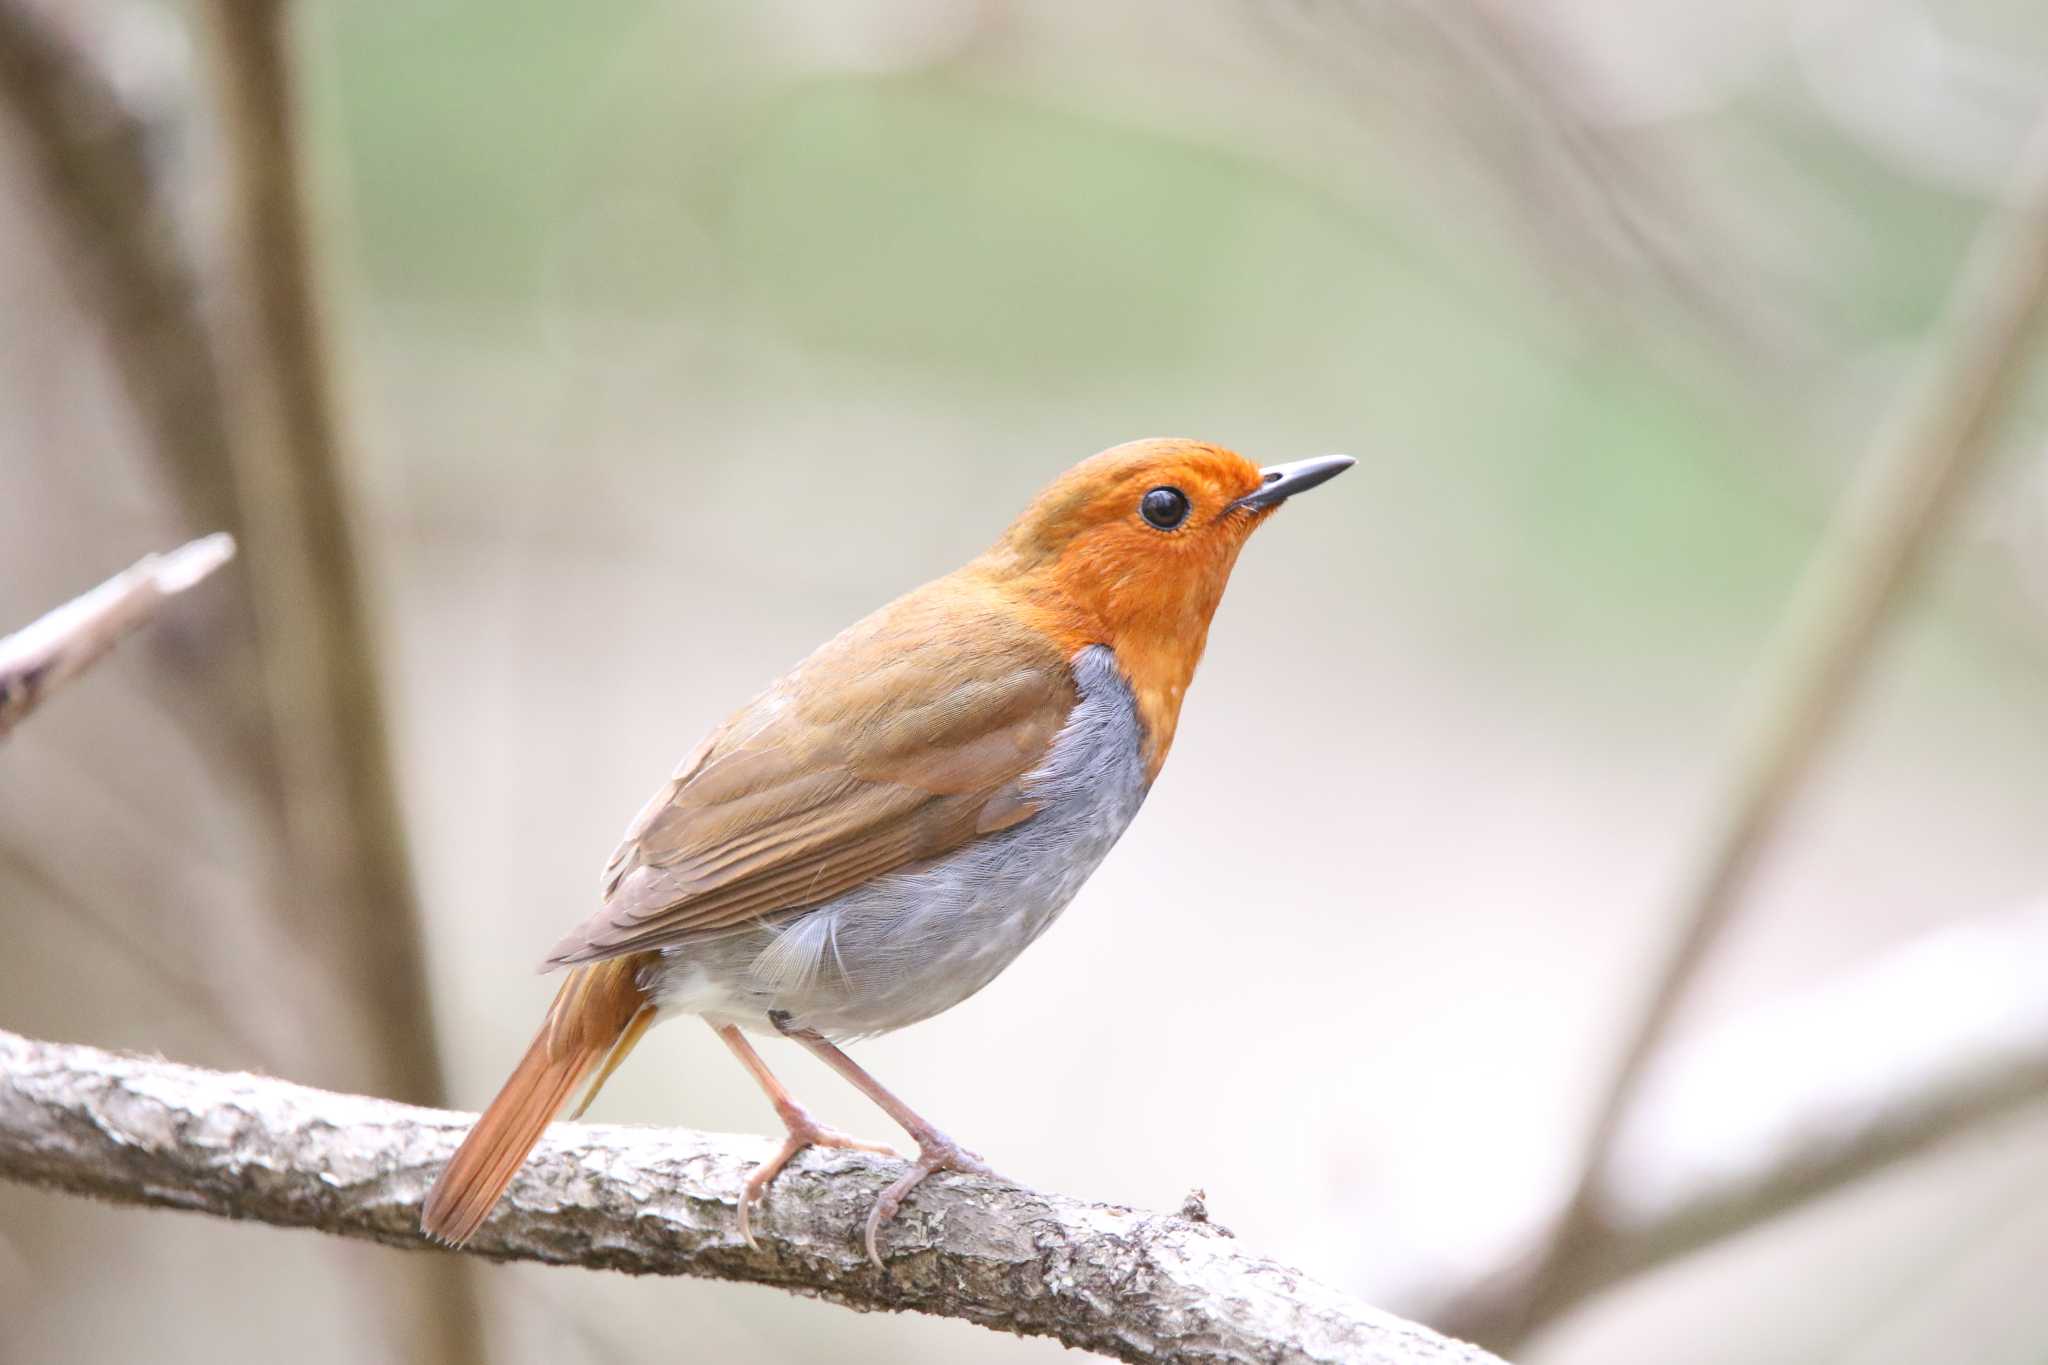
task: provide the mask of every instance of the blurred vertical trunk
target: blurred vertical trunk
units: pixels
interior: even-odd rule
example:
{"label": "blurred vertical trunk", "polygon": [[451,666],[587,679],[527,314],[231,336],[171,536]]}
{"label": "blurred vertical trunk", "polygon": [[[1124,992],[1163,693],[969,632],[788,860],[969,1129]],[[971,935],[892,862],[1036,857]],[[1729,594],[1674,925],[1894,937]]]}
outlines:
{"label": "blurred vertical trunk", "polygon": [[[160,1002],[126,1000],[103,965],[107,950],[165,984],[217,993],[207,1021],[224,1063],[271,1068],[320,1084],[436,1104],[442,1096],[409,862],[389,760],[372,628],[352,537],[343,440],[319,321],[285,4],[203,4],[209,82],[179,85],[173,122],[210,103],[221,175],[220,243],[195,247],[179,229],[179,166],[162,128],[111,78],[114,28],[148,13],[0,0],[0,102],[47,223],[42,236],[91,319],[141,450],[194,531],[233,530],[245,557],[183,630],[162,632],[140,708],[112,697],[67,753],[64,715],[35,737],[71,788],[0,804],[16,837],[3,850],[7,901],[56,910],[24,927],[62,944],[62,991],[31,973],[16,1005],[120,1045],[166,1046],[188,1021],[165,1018]],[[119,456],[94,449],[94,414],[66,406],[98,396],[89,382],[23,408],[29,424],[46,410],[60,425],[0,432],[21,444],[7,481],[25,499],[33,470],[45,512],[75,503],[59,531],[26,519],[16,548],[43,554],[54,580],[91,579],[120,565],[104,539],[134,528]],[[376,1307],[356,1314],[378,1357],[461,1362],[481,1359],[473,1285],[459,1260],[293,1249],[259,1275],[314,1256]],[[20,1229],[55,1257],[85,1255],[100,1223],[85,1217]],[[190,1233],[161,1225],[121,1235],[170,1248]],[[182,740],[200,754],[202,787],[176,761]],[[169,737],[145,723],[159,707],[176,727]],[[40,332],[56,341],[65,325],[53,316]]]}
{"label": "blurred vertical trunk", "polygon": [[[342,433],[322,328],[305,194],[287,5],[280,0],[212,0],[204,6],[212,80],[226,155],[227,203],[221,355],[229,386],[234,486],[255,604],[263,677],[274,728],[301,943],[313,944],[362,1011],[362,1037],[375,1091],[426,1105],[443,1102],[444,1084],[433,1029],[416,900],[393,776],[376,664],[377,642],[366,606],[349,516]],[[437,1362],[479,1359],[473,1296],[463,1263],[449,1258],[404,1264],[403,1282],[421,1331],[413,1357]]]}
{"label": "blurred vertical trunk", "polygon": [[343,439],[330,385],[305,212],[283,5],[266,0],[219,0],[207,7],[214,79],[227,151],[228,211],[221,345],[229,392],[237,530],[247,546],[266,694],[273,719],[286,825],[302,902],[319,920],[308,935],[370,1013],[382,1093],[428,1105],[442,1098],[407,850],[391,770],[376,660],[378,647],[364,601],[344,479]]}

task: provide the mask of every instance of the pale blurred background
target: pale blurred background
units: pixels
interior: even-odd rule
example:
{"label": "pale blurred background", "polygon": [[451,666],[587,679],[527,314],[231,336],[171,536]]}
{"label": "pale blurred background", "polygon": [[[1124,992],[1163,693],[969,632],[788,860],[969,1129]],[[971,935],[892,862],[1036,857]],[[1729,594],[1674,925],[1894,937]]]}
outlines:
{"label": "pale blurred background", "polygon": [[[938,1020],[855,1049],[864,1062],[1009,1175],[1081,1197],[1172,1209],[1192,1187],[1247,1244],[1397,1311],[1477,1270],[1559,1199],[1703,825],[1738,700],[1823,521],[1905,373],[2048,88],[2048,13],[2020,1],[1096,3],[915,0],[564,4],[327,0],[296,12],[324,301],[352,455],[350,478],[423,917],[434,1030],[454,1105],[481,1105],[529,1038],[552,989],[533,964],[593,904],[599,869],[626,821],[706,728],[840,625],[977,552],[1051,475],[1098,448],[1141,434],[1193,434],[1267,461],[1348,450],[1360,468],[1277,518],[1246,550],[1170,763],[1142,818],[1056,929],[983,994]],[[270,925],[249,873],[263,826],[222,795],[197,696],[167,701],[158,672],[183,637],[169,625],[51,703],[0,758],[0,1027],[336,1086],[361,1086],[317,940]],[[1955,920],[2021,905],[2048,889],[2048,405],[2012,421],[1681,1023],[1708,1028]],[[1516,1352],[1526,1362],[2048,1362],[2048,1105],[2034,1103],[1837,1194],[1588,1302]],[[0,1354],[11,1360],[362,1361],[392,1350],[379,1284],[425,1257],[0,1187]],[[32,194],[29,139],[0,118],[0,629],[188,533],[138,435]],[[932,1319],[858,1314],[747,1286],[479,1265],[491,1361],[1052,1361],[1061,1348]],[[592,1118],[765,1134],[773,1116],[707,1031],[685,1022],[652,1034]],[[179,100],[206,77],[181,6],[124,9],[105,31],[138,99]],[[885,1121],[793,1047],[769,1058],[831,1123],[892,1140]],[[191,232],[208,232],[206,159],[193,156]]]}

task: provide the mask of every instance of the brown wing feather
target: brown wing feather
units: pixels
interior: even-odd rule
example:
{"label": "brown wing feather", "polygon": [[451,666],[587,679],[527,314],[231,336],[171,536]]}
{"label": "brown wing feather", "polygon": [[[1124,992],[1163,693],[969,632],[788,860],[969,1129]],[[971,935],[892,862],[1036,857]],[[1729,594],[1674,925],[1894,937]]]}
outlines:
{"label": "brown wing feather", "polygon": [[1027,820],[1035,809],[1020,779],[1040,763],[1077,698],[1071,673],[1056,645],[1006,611],[986,583],[949,578],[899,600],[835,638],[713,732],[636,820],[606,870],[604,907],[555,948],[548,965],[579,963],[681,943],[758,917],[825,901],[903,864],[936,856],[981,833]]}

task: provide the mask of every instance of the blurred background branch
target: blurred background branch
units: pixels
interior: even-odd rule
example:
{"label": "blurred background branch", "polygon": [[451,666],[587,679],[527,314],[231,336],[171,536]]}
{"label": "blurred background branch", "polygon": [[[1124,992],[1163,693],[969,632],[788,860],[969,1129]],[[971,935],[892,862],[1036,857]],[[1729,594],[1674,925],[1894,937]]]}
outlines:
{"label": "blurred background branch", "polygon": [[[1888,952],[1816,988],[1756,1009],[1665,1047],[1652,1061],[1602,1172],[1583,1252],[1567,1264],[1551,1268],[1544,1301],[1553,1316],[1609,1287],[1797,1210],[1829,1193],[2048,1095],[2048,903],[1962,920]],[[1462,1293],[1430,1303],[1425,1289],[1412,1307],[1417,1316],[1454,1335],[1491,1330],[1532,1301],[1543,1246],[1513,1248]]]}
{"label": "blurred background branch", "polygon": [[[1250,9],[1305,69],[1321,72],[1365,119],[1390,108],[1414,126],[1415,144],[1406,153],[1426,158],[1435,194],[1458,182],[1500,214],[1499,230],[1511,231],[1552,265],[1562,293],[1599,326],[1615,328],[1673,361],[1700,342],[1747,358],[1754,384],[1781,383],[1792,359],[1815,344],[1809,329],[1774,299],[1758,243],[1745,240],[1690,163],[1661,141],[1656,129],[1613,117],[1611,83],[1583,49],[1583,31],[1554,9],[1484,0],[1445,4],[1422,0],[1255,0]],[[1432,149],[1454,144],[1464,155],[1446,159]]]}
{"label": "blurred background branch", "polygon": [[1993,449],[1997,425],[2026,375],[2048,290],[2048,120],[2043,121],[2023,154],[2011,184],[1965,266],[1942,325],[1927,347],[1924,372],[1902,396],[1799,586],[1731,754],[1718,804],[1681,891],[1674,943],[1658,968],[1594,1121],[1571,1195],[1533,1269],[1517,1280],[1526,1297],[1491,1296],[1494,1320],[1460,1317],[1474,1339],[1511,1347],[1580,1296],[1587,1269],[1606,1259],[1600,1202],[1607,1166],[1653,1059],[1737,910],[1752,873],[1828,736],[1840,723],[1897,598],[1910,582],[1971,474]]}
{"label": "blurred background branch", "polygon": [[[567,1125],[554,1128],[467,1250],[494,1259],[761,1282],[861,1309],[911,1310],[960,1318],[994,1330],[1057,1337],[1063,1344],[1134,1363],[1287,1361],[1315,1365],[1500,1365],[1494,1357],[1348,1299],[1295,1270],[1243,1250],[1230,1235],[1205,1223],[948,1178],[922,1188],[894,1237],[921,1237],[922,1247],[880,1271],[867,1264],[854,1230],[896,1166],[864,1154],[803,1155],[782,1178],[757,1225],[764,1249],[748,1248],[732,1215],[747,1173],[770,1152],[769,1142],[677,1131]],[[245,1075],[224,1074],[0,1033],[0,1177],[104,1199],[300,1227],[411,1248],[433,1247],[418,1229],[418,1201],[475,1116],[427,1111]]]}
{"label": "blurred background branch", "polygon": [[168,599],[200,582],[234,556],[234,541],[224,533],[217,533],[164,554],[149,556],[98,587],[0,639],[0,739],[29,714],[47,695],[84,671],[126,635],[149,620]]}
{"label": "blurred background branch", "polygon": [[[205,317],[208,286],[180,218],[187,187],[176,182],[195,112],[182,48],[164,39],[158,13],[128,3],[79,8],[47,0],[5,0],[0,5],[0,98],[23,136],[75,293],[89,308],[143,432],[195,525],[241,530],[241,508],[232,487],[226,389]],[[124,93],[108,68],[114,51],[143,55],[150,69],[140,91]]]}

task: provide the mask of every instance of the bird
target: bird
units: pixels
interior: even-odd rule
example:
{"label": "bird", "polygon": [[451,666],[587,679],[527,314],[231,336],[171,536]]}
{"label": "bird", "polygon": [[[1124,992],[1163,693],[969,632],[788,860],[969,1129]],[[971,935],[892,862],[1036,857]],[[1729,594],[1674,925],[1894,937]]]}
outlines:
{"label": "bird", "polygon": [[436,1180],[421,1207],[424,1232],[454,1246],[475,1235],[546,1128],[575,1099],[577,1118],[653,1023],[676,1014],[701,1016],[763,1089],[787,1133],[780,1150],[750,1173],[737,1206],[737,1232],[758,1251],[751,1211],[789,1161],[809,1146],[895,1153],[818,1123],[767,1067],[748,1035],[794,1039],[866,1096],[909,1135],[919,1154],[871,1207],[862,1237],[868,1258],[882,1268],[878,1235],[920,1182],[942,1169],[994,1178],[987,1164],[884,1087],[839,1046],[932,1018],[981,990],[1052,924],[1129,825],[1163,767],[1216,609],[1245,540],[1285,502],[1352,467],[1351,456],[1329,455],[1260,468],[1235,451],[1187,438],[1146,438],[1101,451],[1054,479],[986,551],[962,567],[891,602],[831,639],[713,729],[639,812],[605,868],[599,907],[549,952],[542,970],[568,969],[536,1038]]}

